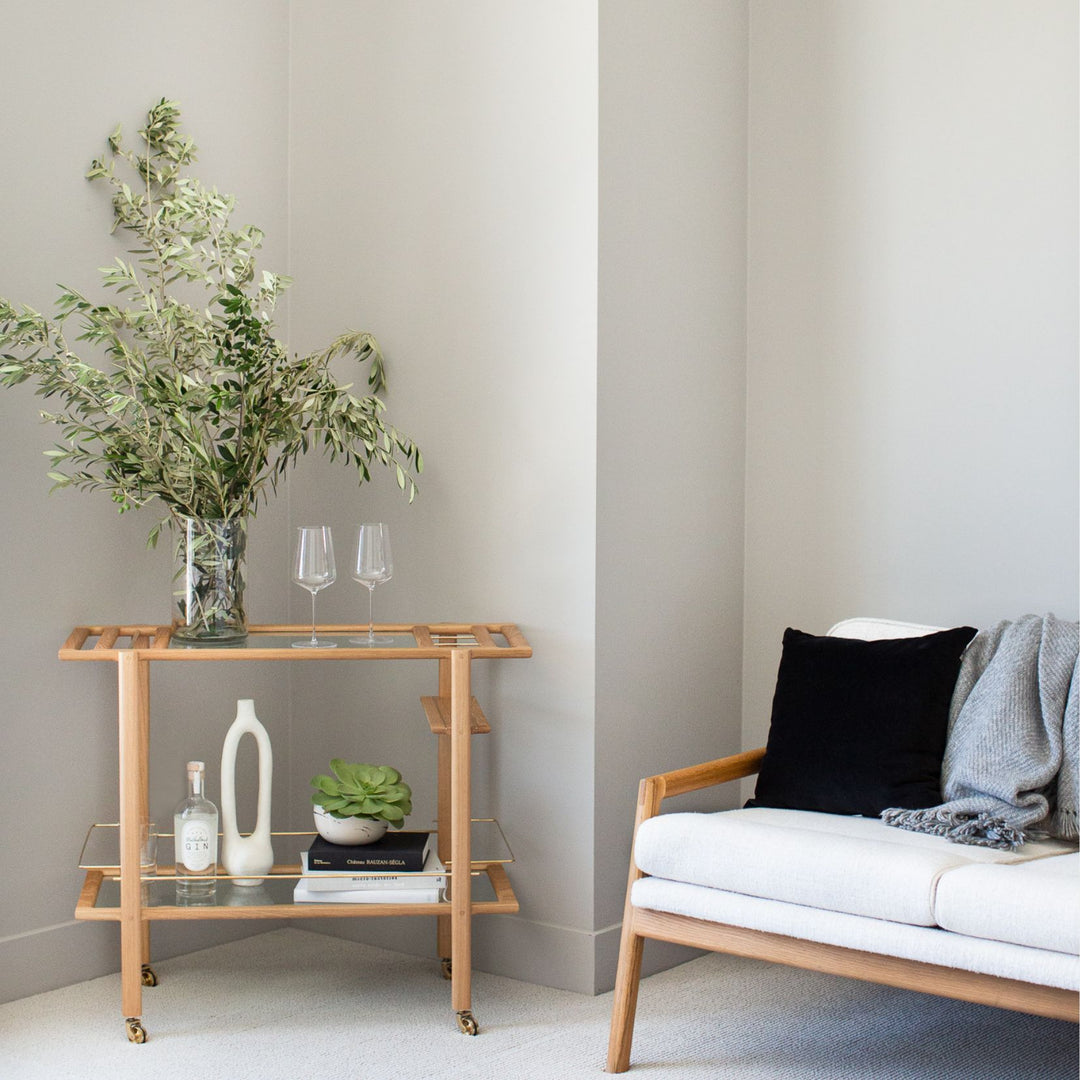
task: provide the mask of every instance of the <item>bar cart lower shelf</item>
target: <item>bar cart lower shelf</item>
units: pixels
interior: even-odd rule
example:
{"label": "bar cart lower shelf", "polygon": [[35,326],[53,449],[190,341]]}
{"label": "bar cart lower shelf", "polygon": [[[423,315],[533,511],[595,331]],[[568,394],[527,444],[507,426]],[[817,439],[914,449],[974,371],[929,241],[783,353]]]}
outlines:
{"label": "bar cart lower shelf", "polygon": [[[86,874],[74,915],[81,920],[119,922],[121,932],[121,1006],[128,1040],[140,1044],[148,1038],[142,1018],[142,990],[157,985],[157,976],[150,964],[150,926],[161,920],[352,918],[391,916],[435,917],[442,973],[451,983],[451,1002],[460,1031],[474,1036],[480,1031],[471,1006],[471,920],[474,915],[515,913],[519,908],[505,866],[511,858],[474,858],[472,832],[480,823],[471,818],[470,736],[492,730],[470,690],[472,660],[529,657],[532,649],[514,624],[436,624],[381,626],[376,629],[395,638],[392,646],[349,648],[347,638],[367,627],[339,626],[320,628],[320,634],[340,635],[338,649],[292,650],[289,637],[310,632],[310,627],[292,626],[252,627],[244,647],[192,647],[172,643],[169,628],[145,626],[76,627],[59,653],[62,660],[111,661],[118,669],[120,820],[113,828],[118,839],[118,859],[83,864]],[[302,872],[298,862],[281,861],[257,887],[234,884],[226,875],[218,877],[213,904],[177,904],[171,867],[148,870],[140,858],[141,844],[149,829],[149,671],[153,661],[200,662],[258,660],[319,661],[407,660],[438,661],[438,695],[422,699],[423,711],[438,742],[438,852],[447,869],[447,885],[441,901],[418,903],[295,903],[291,893]],[[282,838],[313,834],[276,834],[275,851],[285,855]]]}

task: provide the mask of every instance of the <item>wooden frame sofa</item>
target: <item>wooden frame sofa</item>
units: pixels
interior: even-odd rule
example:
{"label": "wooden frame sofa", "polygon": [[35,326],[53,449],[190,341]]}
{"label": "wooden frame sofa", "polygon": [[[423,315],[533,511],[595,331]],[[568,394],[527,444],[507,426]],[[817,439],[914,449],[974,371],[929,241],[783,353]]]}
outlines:
{"label": "wooden frame sofa", "polygon": [[[683,888],[686,893],[718,893],[717,889],[655,879],[637,865],[639,835],[652,819],[715,818],[752,814],[753,810],[724,811],[713,815],[660,815],[664,799],[756,775],[765,756],[765,747],[690,767],[651,776],[640,781],[634,830],[634,854],[631,859],[611,1024],[607,1072],[624,1072],[629,1066],[644,942],[651,939],[752,958],[1059,1019],[1077,1021],[1080,1004],[1080,958],[1064,952],[1045,954],[1054,980],[1030,981],[1033,972],[1043,972],[1039,962],[1044,950],[956,935],[930,921],[907,927],[857,914],[809,911],[810,927],[807,937],[689,915],[681,903],[664,903],[665,909],[648,905],[660,892],[651,886]],[[886,830],[885,847],[899,852],[899,858],[946,858],[945,871],[963,857],[954,853],[959,846],[936,836],[913,836],[869,818],[846,824],[842,818],[836,829]],[[1044,870],[1052,862],[1064,875],[1063,887],[1080,889],[1079,856],[1059,841],[1033,856]],[[800,909],[800,905],[752,896],[733,897],[729,890],[720,897],[743,902],[747,911],[762,911],[764,919],[746,918],[767,925],[770,909]],[[902,937],[898,955],[867,948],[859,923],[872,935],[890,926]],[[1025,978],[1004,977],[977,968],[995,967],[994,948],[1005,950],[1005,970],[1018,959]],[[1006,873],[1018,864],[1000,865],[989,854],[977,872]],[[934,963],[924,957],[941,958],[935,944],[958,944],[960,952],[943,949],[951,963]],[[861,947],[844,944],[844,927],[858,931],[850,935]],[[903,632],[904,623],[885,626],[894,637]],[[843,836],[839,840],[864,845],[875,841]],[[935,890],[942,870],[931,868]],[[780,810],[779,815],[801,815],[801,810]],[[934,846],[943,845],[952,850],[943,856]],[[924,955],[921,960],[902,955],[906,951]],[[819,933],[822,917],[833,922]],[[1060,863],[1053,856],[1063,854],[1069,863]],[[912,854],[904,848],[911,844],[920,849]],[[965,966],[973,952],[976,960]],[[916,633],[930,628],[909,628]],[[752,820],[749,828],[762,827]],[[715,848],[709,858],[717,861]]]}

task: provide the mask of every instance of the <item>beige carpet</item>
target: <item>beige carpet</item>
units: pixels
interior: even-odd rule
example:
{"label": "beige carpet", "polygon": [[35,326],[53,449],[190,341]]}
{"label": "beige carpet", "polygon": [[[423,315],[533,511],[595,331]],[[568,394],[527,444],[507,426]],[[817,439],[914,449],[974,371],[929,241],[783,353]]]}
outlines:
{"label": "beige carpet", "polygon": [[[157,964],[160,986],[144,991],[144,1019],[150,1038],[143,1046],[127,1043],[119,1010],[119,977],[110,976],[0,1006],[0,1076],[5,1080],[127,1080],[428,1080],[575,1080],[602,1076],[611,996],[587,997],[478,973],[474,976],[473,1005],[482,1033],[473,1039],[458,1032],[450,1007],[449,984],[440,977],[437,963],[295,929],[285,928]],[[734,958],[707,956],[644,981],[630,1077],[677,1080],[1072,1080],[1078,1076],[1077,1027],[1071,1025]]]}

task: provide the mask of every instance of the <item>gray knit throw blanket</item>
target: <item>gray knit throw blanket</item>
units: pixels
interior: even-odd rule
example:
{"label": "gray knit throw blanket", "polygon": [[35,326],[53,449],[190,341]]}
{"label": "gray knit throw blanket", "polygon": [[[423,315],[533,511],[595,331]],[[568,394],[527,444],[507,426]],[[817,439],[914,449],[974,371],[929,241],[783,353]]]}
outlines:
{"label": "gray knit throw blanket", "polygon": [[965,650],[951,704],[947,745],[942,768],[943,804],[921,810],[887,809],[880,815],[887,824],[918,832],[940,835],[959,843],[1009,849],[1039,836],[1076,840],[1080,786],[1080,750],[1078,648],[1080,624],[1030,615],[980,632]]}

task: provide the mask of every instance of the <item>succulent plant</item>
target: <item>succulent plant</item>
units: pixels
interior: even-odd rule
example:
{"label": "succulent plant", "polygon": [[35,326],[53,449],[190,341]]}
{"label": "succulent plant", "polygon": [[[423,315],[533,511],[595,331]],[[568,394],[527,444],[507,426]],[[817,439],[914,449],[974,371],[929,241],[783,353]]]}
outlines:
{"label": "succulent plant", "polygon": [[412,812],[411,789],[403,780],[400,773],[389,766],[347,762],[337,757],[329,763],[334,776],[322,774],[315,776],[311,782],[315,790],[311,798],[314,805],[318,806],[335,818],[359,817],[386,821],[395,828],[401,828],[407,815]]}

